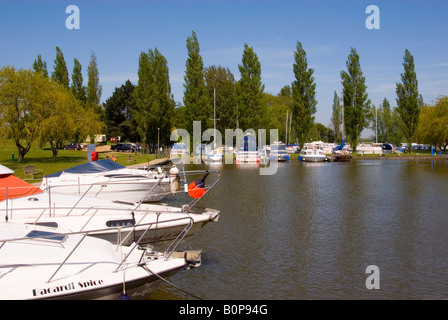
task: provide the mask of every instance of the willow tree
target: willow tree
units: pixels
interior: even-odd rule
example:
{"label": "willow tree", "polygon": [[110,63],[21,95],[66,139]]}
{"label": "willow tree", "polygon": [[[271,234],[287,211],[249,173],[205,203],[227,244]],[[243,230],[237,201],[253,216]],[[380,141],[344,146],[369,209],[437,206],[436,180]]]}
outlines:
{"label": "willow tree", "polygon": [[403,133],[409,147],[407,151],[412,152],[411,144],[418,126],[419,117],[423,103],[418,91],[418,82],[415,70],[414,59],[407,48],[405,51],[403,66],[405,71],[401,75],[402,83],[396,83],[397,105],[397,110],[403,122]]}
{"label": "willow tree", "polygon": [[362,72],[357,51],[353,48],[351,48],[351,52],[346,62],[347,72],[341,70],[341,74],[343,89],[344,127],[347,140],[351,145],[353,150],[356,151],[359,139],[363,129],[367,127],[369,123],[366,116],[369,114],[371,102],[368,98],[366,82]]}
{"label": "willow tree", "polygon": [[242,59],[242,64],[238,66],[241,75],[240,79],[237,83],[239,122],[240,127],[244,130],[251,129],[257,129],[261,128],[261,124],[265,112],[263,102],[263,97],[264,85],[261,79],[261,65],[257,56],[252,47],[245,44]]}
{"label": "willow tree", "polygon": [[293,68],[295,79],[292,84],[292,91],[293,103],[292,110],[294,127],[301,147],[309,138],[310,130],[313,128],[316,110],[317,101],[315,98],[316,92],[315,90],[316,86],[313,75],[314,70],[308,67],[306,53],[301,44],[298,40],[295,54],[294,55],[295,62]]}

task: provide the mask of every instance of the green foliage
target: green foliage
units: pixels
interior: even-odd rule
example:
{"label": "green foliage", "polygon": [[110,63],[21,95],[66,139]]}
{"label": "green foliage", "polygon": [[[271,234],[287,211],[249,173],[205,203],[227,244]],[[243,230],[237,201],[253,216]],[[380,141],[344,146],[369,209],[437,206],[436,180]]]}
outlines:
{"label": "green foliage", "polygon": [[47,77],[42,76],[42,73],[29,70],[16,70],[11,67],[0,68],[0,126],[3,139],[11,138],[15,143],[19,154],[18,161],[22,162],[34,142],[41,144],[50,143],[54,158],[56,158],[59,149],[66,140],[73,136],[75,132],[82,132],[84,136],[88,135],[93,136],[103,129],[102,124],[96,115],[84,110],[78,101],[66,87]]}
{"label": "green foliage", "polygon": [[112,96],[107,99],[104,105],[104,110],[106,129],[106,135],[109,137],[115,137],[120,136],[125,141],[132,141],[136,142],[141,141],[140,137],[137,132],[137,124],[134,117],[136,111],[134,95],[133,95],[135,87],[128,79],[125,84],[120,87],[115,88]]}
{"label": "green foliage", "polygon": [[71,90],[74,95],[80,102],[85,103],[86,99],[86,89],[83,85],[82,67],[78,59],[74,58],[74,65],[72,75],[72,81]]}
{"label": "green foliage", "polygon": [[340,99],[335,90],[334,95],[332,109],[332,113],[331,120],[333,125],[335,137],[335,141],[337,142],[341,141],[342,137],[342,127],[343,123],[341,99]]}
{"label": "green foliage", "polygon": [[213,116],[213,111],[207,97],[204,76],[204,70],[202,56],[201,58],[199,44],[196,33],[193,30],[192,36],[187,38],[187,43],[188,57],[186,61],[186,69],[184,77],[184,98],[183,98],[186,114],[186,130],[191,133],[193,132],[193,121],[201,121],[201,130],[205,130],[210,127],[210,120]]}
{"label": "green foliage", "polygon": [[308,67],[306,53],[300,42],[297,42],[297,48],[294,54],[295,63],[294,63],[293,68],[295,79],[292,84],[293,107],[292,107],[294,127],[301,147],[309,138],[310,131],[313,126],[315,117],[317,101],[315,98],[315,90],[316,86],[313,75],[314,70]]}
{"label": "green foliage", "polygon": [[415,135],[419,142],[434,145],[447,151],[448,141],[448,96],[443,96],[439,98],[434,106],[424,106],[421,110],[419,122]]}
{"label": "green foliage", "polygon": [[210,105],[216,104],[216,117],[217,118],[216,125],[217,130],[224,134],[225,129],[232,129],[236,128],[237,113],[236,115],[237,97],[236,88],[234,76],[229,69],[219,66],[211,66],[205,69],[205,80],[208,100]]}
{"label": "green foliage", "polygon": [[149,144],[153,145],[157,144],[159,136],[161,144],[165,144],[169,142],[169,138],[173,124],[174,112],[174,102],[171,93],[171,87],[169,81],[169,71],[165,57],[155,47],[155,51],[149,49],[148,53],[142,52],[139,61],[139,68],[138,72],[139,80],[134,92],[134,97],[136,105],[135,120],[137,124],[137,130],[144,144]]}
{"label": "green foliage", "polygon": [[264,85],[261,80],[261,66],[257,56],[252,48],[245,44],[242,59],[242,64],[238,66],[241,76],[237,84],[239,125],[242,130],[262,128],[262,120],[264,116],[265,109],[262,103],[262,98],[264,89]]}
{"label": "green foliage", "polygon": [[347,140],[355,151],[358,144],[359,138],[363,129],[367,127],[368,122],[366,117],[370,111],[371,102],[368,96],[366,89],[365,78],[362,72],[359,60],[359,55],[353,47],[349,56],[346,62],[347,72],[341,70],[341,74],[343,89],[344,125],[345,132]]}
{"label": "green foliage", "polygon": [[420,113],[423,102],[421,97],[418,92],[418,82],[415,70],[414,59],[407,48],[405,51],[403,66],[405,71],[401,75],[401,79],[402,83],[396,83],[397,105],[397,110],[403,122],[403,130],[404,136],[408,143],[408,145],[411,145],[418,123]]}
{"label": "green foliage", "polygon": [[34,71],[37,72],[41,72],[41,73],[44,77],[48,77],[47,64],[42,59],[42,57],[39,53],[38,55],[32,66]]}
{"label": "green foliage", "polygon": [[86,100],[86,107],[91,108],[99,115],[101,115],[100,101],[102,92],[102,87],[99,81],[99,74],[97,65],[97,61],[96,57],[94,53],[92,53],[90,62],[88,68],[88,80]]}
{"label": "green foliage", "polygon": [[52,79],[63,86],[68,89],[69,87],[69,76],[64,56],[61,49],[57,46],[56,47],[56,57],[54,61],[54,70],[51,76]]}

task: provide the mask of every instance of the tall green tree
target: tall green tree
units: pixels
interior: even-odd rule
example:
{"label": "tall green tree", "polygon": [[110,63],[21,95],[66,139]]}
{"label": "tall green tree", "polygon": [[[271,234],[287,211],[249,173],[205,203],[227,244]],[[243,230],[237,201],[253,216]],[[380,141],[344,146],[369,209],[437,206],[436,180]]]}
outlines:
{"label": "tall green tree", "polygon": [[72,81],[71,90],[73,94],[80,102],[84,104],[86,100],[86,89],[84,85],[83,84],[82,67],[78,59],[74,58],[74,65],[72,75]]}
{"label": "tall green tree", "polygon": [[362,132],[368,125],[367,115],[369,114],[371,102],[368,98],[366,82],[362,72],[359,60],[359,56],[355,48],[351,48],[351,52],[346,62],[347,71],[341,71],[341,75],[343,88],[344,125],[344,127],[347,140],[351,145],[353,150],[356,151],[359,139]]}
{"label": "tall green tree", "polygon": [[211,122],[212,112],[207,96],[204,77],[204,70],[203,61],[200,52],[200,48],[196,33],[193,31],[191,36],[187,38],[187,45],[188,57],[186,61],[186,69],[184,77],[184,98],[183,98],[186,114],[187,126],[186,130],[191,134],[193,130],[193,121],[201,121],[201,131],[206,130]]}
{"label": "tall green tree", "polygon": [[32,66],[34,71],[37,72],[41,72],[41,73],[44,77],[48,77],[47,65],[45,61],[42,60],[42,58],[41,54],[38,54],[38,55]]}
{"label": "tall green tree", "polygon": [[101,115],[101,110],[100,103],[102,91],[102,87],[100,84],[99,73],[97,63],[97,59],[94,53],[92,51],[91,57],[88,68],[88,81],[86,99],[86,104],[88,108],[92,108],[95,112]]}
{"label": "tall green tree", "polygon": [[316,93],[315,90],[316,86],[313,75],[314,70],[308,67],[306,53],[301,44],[298,40],[295,54],[294,55],[295,62],[293,68],[295,79],[292,84],[292,89],[293,105],[292,109],[294,126],[301,147],[308,140],[310,131],[313,126],[315,117],[317,101],[315,98]]}
{"label": "tall green tree", "polygon": [[52,73],[51,78],[55,81],[60,84],[67,89],[69,89],[69,75],[66,63],[61,49],[57,46],[56,47],[56,57],[54,61],[54,70]]}
{"label": "tall green tree", "polygon": [[139,68],[138,72],[139,80],[134,92],[136,107],[135,120],[137,124],[137,130],[145,145],[150,145],[155,146],[160,138],[160,143],[164,144],[168,143],[174,120],[174,101],[169,80],[169,71],[166,58],[155,48],[154,50],[149,50],[148,53],[142,52],[139,59]]}
{"label": "tall green tree", "polygon": [[[405,51],[403,66],[405,71],[401,75],[401,83],[396,83],[397,105],[397,110],[403,122],[403,133],[408,145],[411,146],[418,123],[419,117],[423,103],[423,100],[418,91],[418,82],[415,70],[414,59],[407,48]],[[410,147],[408,149],[410,153],[412,149]]]}
{"label": "tall green tree", "polygon": [[108,98],[104,104],[105,123],[108,131],[106,133],[108,137],[115,137],[120,136],[124,140],[135,141],[141,141],[140,137],[137,132],[137,124],[135,120],[136,109],[134,95],[133,95],[135,87],[128,79],[125,84],[120,87],[115,88],[113,94]]}
{"label": "tall green tree", "polygon": [[261,128],[265,110],[264,106],[262,102],[264,87],[261,76],[261,65],[257,56],[252,47],[250,47],[245,43],[242,58],[242,64],[238,65],[240,73],[240,79],[237,83],[239,127],[244,130],[251,129],[257,129]]}
{"label": "tall green tree", "polygon": [[217,117],[216,126],[217,129],[224,135],[225,129],[234,129],[236,126],[236,114],[237,98],[235,81],[234,76],[229,69],[219,66],[211,66],[205,69],[205,80],[208,99],[211,105],[215,104],[216,108],[216,119]]}
{"label": "tall green tree", "polygon": [[334,95],[332,109],[332,113],[331,120],[333,125],[336,142],[339,142],[342,138],[342,124],[343,126],[342,119],[342,109],[341,100],[338,95],[336,91],[334,91]]}

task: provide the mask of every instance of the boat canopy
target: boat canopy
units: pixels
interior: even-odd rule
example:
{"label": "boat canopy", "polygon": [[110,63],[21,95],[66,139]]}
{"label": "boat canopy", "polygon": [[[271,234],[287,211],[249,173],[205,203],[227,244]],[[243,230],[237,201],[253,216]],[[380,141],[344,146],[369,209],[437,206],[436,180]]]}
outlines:
{"label": "boat canopy", "polygon": [[45,176],[45,177],[50,178],[55,177],[59,177],[62,173],[81,174],[97,173],[104,172],[126,168],[126,167],[110,159],[101,159],[103,160],[94,161],[86,163],[76,166]]}
{"label": "boat canopy", "polygon": [[7,199],[5,198],[11,199],[40,193],[43,191],[38,187],[33,185],[13,175],[13,171],[1,165],[0,166],[0,201]]}

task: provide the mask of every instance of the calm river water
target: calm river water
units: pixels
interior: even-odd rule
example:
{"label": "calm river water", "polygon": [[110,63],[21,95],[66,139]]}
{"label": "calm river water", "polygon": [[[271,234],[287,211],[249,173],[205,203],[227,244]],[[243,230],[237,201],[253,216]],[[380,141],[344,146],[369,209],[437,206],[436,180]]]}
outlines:
{"label": "calm river water", "polygon": [[[296,158],[280,164],[277,173],[270,176],[261,176],[255,165],[219,165],[211,168],[221,170],[221,180],[201,201],[200,205],[222,210],[219,221],[209,224],[182,247],[203,249],[201,267],[180,272],[171,279],[172,283],[203,299],[231,300],[236,299],[290,300],[305,299],[447,299],[448,293],[448,160],[354,160],[349,163],[301,163]],[[149,299],[195,299],[190,296],[164,283]],[[377,265],[379,272],[379,289],[367,289],[366,281],[370,274],[365,272],[369,265]],[[189,169],[207,168],[206,165],[189,165]]]}

